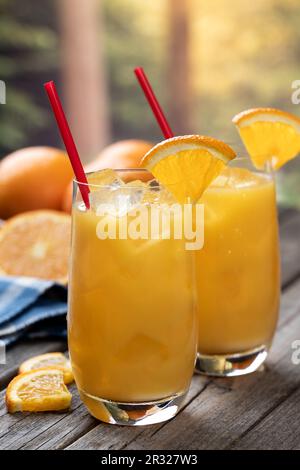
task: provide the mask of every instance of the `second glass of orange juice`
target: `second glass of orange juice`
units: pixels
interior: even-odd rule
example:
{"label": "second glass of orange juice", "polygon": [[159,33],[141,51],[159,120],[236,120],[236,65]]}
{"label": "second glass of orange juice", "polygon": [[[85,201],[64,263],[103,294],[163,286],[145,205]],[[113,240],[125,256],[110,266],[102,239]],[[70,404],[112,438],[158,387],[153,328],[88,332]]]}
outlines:
{"label": "second glass of orange juice", "polygon": [[197,370],[203,373],[218,376],[231,376],[240,375],[254,371],[264,362],[273,337],[277,322],[280,293],[279,248],[275,188],[272,174],[255,171],[248,158],[238,158],[232,162],[204,193],[200,201],[204,204],[205,218],[204,248],[197,252],[196,259],[199,327]]}
{"label": "second glass of orange juice", "polygon": [[[136,223],[135,209],[155,205],[159,213],[162,202],[167,205],[171,195],[154,181],[146,183],[152,176],[145,170],[126,170],[119,172],[115,181],[111,171],[107,180],[103,171],[89,175],[91,208],[87,210],[81,201],[79,193],[74,199],[68,319],[69,347],[73,372],[80,395],[92,415],[101,420],[110,423],[135,425],[156,423],[170,418],[176,414],[189,387],[196,359],[197,345],[197,317],[194,300],[194,272],[193,253],[185,249],[184,240],[163,238],[161,233],[152,239],[129,237],[126,231],[120,237],[120,232],[125,216],[131,217],[132,224]],[[118,235],[104,236],[105,229],[117,229]],[[107,203],[107,212],[99,214],[99,206]]]}

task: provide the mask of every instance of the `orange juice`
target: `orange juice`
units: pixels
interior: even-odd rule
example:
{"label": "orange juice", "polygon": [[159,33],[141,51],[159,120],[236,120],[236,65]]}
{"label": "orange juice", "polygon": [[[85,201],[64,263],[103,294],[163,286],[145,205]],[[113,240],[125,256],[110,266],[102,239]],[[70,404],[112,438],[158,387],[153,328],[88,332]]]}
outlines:
{"label": "orange juice", "polygon": [[[199,327],[198,352],[204,356],[248,354],[249,351],[258,349],[267,350],[271,343],[277,321],[280,289],[279,268],[278,231],[274,182],[270,176],[260,173],[255,173],[243,168],[227,168],[204,193],[200,202],[204,204],[205,224],[204,248],[197,253],[197,280]],[[230,369],[230,365],[224,365]]]}
{"label": "orange juice", "polygon": [[[96,235],[100,218],[93,209],[82,211],[82,205],[76,203],[73,208],[73,219],[68,321],[69,333],[69,346],[73,372],[81,397],[93,415],[108,422],[102,409],[107,402],[134,404],[141,404],[165,401],[184,394],[188,388],[192,375],[195,362],[197,342],[197,317],[194,307],[193,253],[185,250],[184,240],[99,239]],[[110,215],[110,220],[115,219],[117,229],[121,219],[116,215]]]}

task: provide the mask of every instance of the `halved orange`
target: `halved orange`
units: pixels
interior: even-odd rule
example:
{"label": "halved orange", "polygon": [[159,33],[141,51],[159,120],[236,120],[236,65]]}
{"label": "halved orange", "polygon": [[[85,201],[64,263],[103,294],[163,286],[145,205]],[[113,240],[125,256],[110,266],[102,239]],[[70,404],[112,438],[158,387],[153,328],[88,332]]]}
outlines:
{"label": "halved orange", "polygon": [[161,183],[171,191],[177,200],[182,203],[189,201],[196,202],[201,196],[204,191],[209,185],[221,172],[227,163],[234,158],[236,155],[232,148],[223,142],[206,136],[194,135],[176,137],[166,140],[158,144],[149,151],[144,157],[142,161],[142,166],[150,171],[155,177]]}
{"label": "halved orange", "polygon": [[64,383],[63,372],[54,368],[45,368],[37,370],[23,373],[15,377],[10,383],[6,391],[6,402],[7,408],[10,413],[14,413],[20,411],[29,411],[33,412],[46,411],[57,411],[69,408],[72,396]]}
{"label": "halved orange", "polygon": [[55,368],[63,372],[64,380],[65,384],[71,383],[74,379],[73,374],[71,368],[70,361],[60,352],[54,352],[52,353],[48,353],[32,357],[28,359],[21,364],[19,368],[19,374],[34,370],[38,370],[47,367]]}
{"label": "halved orange", "polygon": [[257,108],[244,111],[234,116],[233,121],[237,127],[243,142],[255,166],[261,170],[266,165],[270,165],[272,169],[277,170],[288,161],[296,157],[300,150],[300,118],[290,113],[280,110],[272,108]]}
{"label": "halved orange", "polygon": [[53,280],[63,283],[67,281],[68,262],[70,243],[71,220],[70,216],[61,212],[48,210],[42,210],[23,213],[13,217],[3,224],[0,229],[0,272],[4,274],[36,277]]}

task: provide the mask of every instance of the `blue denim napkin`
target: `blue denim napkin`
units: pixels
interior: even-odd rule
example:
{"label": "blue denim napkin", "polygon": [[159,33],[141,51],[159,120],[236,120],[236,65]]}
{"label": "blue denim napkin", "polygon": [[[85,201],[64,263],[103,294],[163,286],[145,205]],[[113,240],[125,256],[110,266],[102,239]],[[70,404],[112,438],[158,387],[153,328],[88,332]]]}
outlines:
{"label": "blue denim napkin", "polygon": [[67,292],[66,288],[51,281],[33,278],[6,276],[0,276],[0,338],[7,346],[24,337],[34,338],[39,337],[66,337]]}

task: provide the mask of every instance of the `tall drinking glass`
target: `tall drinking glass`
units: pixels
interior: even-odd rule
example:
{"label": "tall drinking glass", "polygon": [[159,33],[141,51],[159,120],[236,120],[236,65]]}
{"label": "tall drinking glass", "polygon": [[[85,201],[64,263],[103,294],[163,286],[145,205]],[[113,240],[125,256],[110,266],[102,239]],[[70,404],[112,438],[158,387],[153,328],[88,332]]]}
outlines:
{"label": "tall drinking glass", "polygon": [[[74,184],[74,192],[69,297],[68,330],[70,356],[75,379],[81,398],[93,416],[108,423],[133,425],[150,424],[167,420],[176,414],[189,387],[196,359],[197,345],[197,318],[194,299],[194,287],[193,252],[186,250],[184,239],[165,239],[161,229],[152,237],[150,233],[154,223],[149,214],[150,208],[154,208],[159,216],[172,199],[171,195],[155,181],[149,181],[152,177],[146,170],[119,170],[117,178],[106,181],[101,171],[88,175],[91,206],[87,211],[82,201],[77,183]],[[141,220],[148,221],[148,236],[137,237]],[[176,222],[175,212],[172,216],[172,223]]]}
{"label": "tall drinking glass", "polygon": [[248,158],[236,158],[223,172],[205,192],[200,202],[204,203],[205,223],[204,247],[196,255],[199,331],[197,370],[206,374],[220,376],[234,376],[253,372],[264,362],[271,344],[277,322],[280,294],[279,249],[277,216],[275,190],[273,175],[269,173],[255,170]]}

